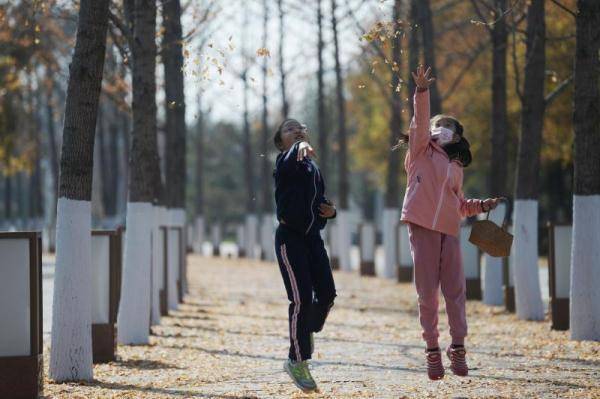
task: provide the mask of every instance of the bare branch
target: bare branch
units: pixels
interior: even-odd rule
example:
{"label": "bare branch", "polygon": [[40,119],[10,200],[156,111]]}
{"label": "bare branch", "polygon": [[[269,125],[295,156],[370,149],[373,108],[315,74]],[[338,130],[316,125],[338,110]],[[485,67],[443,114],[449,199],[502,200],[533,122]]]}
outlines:
{"label": "bare branch", "polygon": [[576,13],[561,3],[557,0],[552,0],[550,1],[566,12],[570,14],[575,18],[576,17]]}
{"label": "bare branch", "polygon": [[[481,3],[488,8],[492,12],[493,12],[496,17],[496,19],[490,22],[487,22],[483,15],[477,6],[476,0],[471,0],[471,2],[474,6],[478,14],[482,21],[471,21],[477,24],[482,24],[490,28],[501,20],[507,15],[511,13],[519,4],[522,0],[516,0],[513,5],[504,10],[497,10],[491,6],[484,2]],[[502,11],[498,17],[497,15],[499,11]]]}
{"label": "bare branch", "polygon": [[557,86],[556,88],[545,97],[545,102],[546,106],[550,105],[559,95],[563,93],[566,89],[572,82],[574,78],[574,75],[571,75]]}
{"label": "bare branch", "polygon": [[432,14],[435,16],[442,14],[453,7],[463,2],[463,0],[449,0],[447,3],[443,4],[432,10]]}
{"label": "bare branch", "polygon": [[124,65],[128,66],[129,68],[130,64],[128,61],[130,58],[129,54],[126,48],[120,43],[118,35],[117,35],[112,26],[109,26],[109,34],[113,43],[119,52],[120,55],[123,60]]}
{"label": "bare branch", "polygon": [[123,21],[122,19],[110,10],[109,11],[109,18],[113,25],[117,27],[123,36],[127,39],[128,43],[133,43],[133,33]]}
{"label": "bare branch", "polygon": [[482,43],[468,56],[468,60],[467,62],[456,77],[446,92],[442,96],[442,100],[444,100],[451,96],[462,80],[471,67],[482,53],[490,46],[491,42],[490,40],[486,40],[486,41]]}
{"label": "bare branch", "polygon": [[[491,25],[487,20],[483,13],[480,9],[478,4],[478,0],[471,0],[471,3],[475,11],[480,19],[481,24],[486,27],[486,28],[491,35],[492,31]],[[470,21],[473,22],[475,21]]]}

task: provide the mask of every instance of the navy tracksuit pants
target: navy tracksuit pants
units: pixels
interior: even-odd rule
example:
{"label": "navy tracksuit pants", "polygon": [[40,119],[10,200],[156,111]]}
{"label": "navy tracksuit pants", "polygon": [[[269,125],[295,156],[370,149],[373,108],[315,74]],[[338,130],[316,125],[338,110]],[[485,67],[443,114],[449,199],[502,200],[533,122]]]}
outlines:
{"label": "navy tracksuit pants", "polygon": [[295,361],[303,361],[311,358],[310,333],[321,331],[330,309],[333,305],[336,292],[328,256],[322,239],[319,234],[304,235],[294,231],[281,224],[277,229],[275,237],[276,252],[281,272],[290,302],[289,310],[290,349],[289,358]]}

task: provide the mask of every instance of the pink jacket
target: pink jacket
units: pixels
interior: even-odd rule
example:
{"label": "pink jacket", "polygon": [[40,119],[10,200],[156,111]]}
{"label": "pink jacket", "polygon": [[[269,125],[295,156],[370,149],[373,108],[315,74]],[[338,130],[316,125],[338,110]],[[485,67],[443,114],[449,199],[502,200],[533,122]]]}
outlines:
{"label": "pink jacket", "polygon": [[430,139],[430,123],[429,90],[421,92],[415,92],[414,103],[415,114],[410,124],[409,139],[409,148],[404,163],[407,174],[407,188],[405,194],[401,216],[402,222],[408,222],[449,235],[458,236],[462,218],[475,215],[482,212],[482,201],[474,199],[465,199],[462,189],[463,179],[463,167],[458,161],[450,161],[445,151],[434,141]]}

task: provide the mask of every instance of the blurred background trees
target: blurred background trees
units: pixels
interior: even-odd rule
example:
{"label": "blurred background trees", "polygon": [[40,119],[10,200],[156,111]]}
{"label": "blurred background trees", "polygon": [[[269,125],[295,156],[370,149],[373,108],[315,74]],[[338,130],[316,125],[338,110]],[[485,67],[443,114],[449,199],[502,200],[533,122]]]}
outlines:
{"label": "blurred background trees", "polygon": [[[249,201],[256,203],[256,198],[247,198],[242,188],[251,181],[255,194],[264,192],[264,165],[271,165],[276,152],[269,139],[285,113],[305,121],[324,161],[330,196],[339,202],[339,187],[348,187],[348,208],[378,217],[386,188],[397,183],[400,189],[389,192],[389,204],[403,200],[404,172],[390,173],[390,129],[407,130],[412,107],[409,69],[419,62],[435,63],[440,109],[461,119],[474,154],[473,164],[465,170],[465,191],[469,195],[511,194],[515,186],[519,130],[525,66],[527,2],[504,0],[363,1],[339,0],[335,2],[340,48],[340,70],[346,116],[348,184],[339,181],[343,146],[338,134],[340,125],[331,5],[329,1],[268,0],[269,13],[266,46],[261,43],[264,2],[248,2],[247,53],[240,55],[244,8],[241,2],[205,1],[182,2],[182,42],[185,86],[187,135],[169,143],[165,131],[170,109],[166,101],[163,68],[158,69],[158,142],[163,174],[167,171],[165,147],[187,142],[185,206],[191,216],[200,197],[196,196],[197,159],[203,159],[204,186],[203,207],[207,220],[240,221]],[[75,15],[71,2],[45,1],[17,1],[0,5],[0,213],[3,224],[53,223],[68,63],[74,39]],[[541,139],[539,178],[539,224],[549,220],[566,223],[571,220],[573,167],[572,77],[575,46],[574,0],[546,2],[544,93],[546,102]],[[111,19],[97,133],[98,197],[93,198],[96,225],[109,216],[113,223],[124,221],[129,150],[131,78],[129,68],[131,53],[117,21],[128,21],[125,14]],[[242,69],[248,86],[248,122],[253,174],[245,168]],[[263,60],[267,78],[268,118],[263,120],[261,77]],[[165,24],[159,18],[156,38],[159,44],[164,42]],[[123,9],[120,1],[112,1],[111,14]],[[193,139],[200,130],[204,136],[203,147]],[[183,196],[181,187],[169,195]],[[394,20],[402,33],[395,37]],[[399,110],[399,116],[392,121],[392,110]],[[255,53],[263,46],[269,55]],[[391,107],[394,96],[398,105]]]}

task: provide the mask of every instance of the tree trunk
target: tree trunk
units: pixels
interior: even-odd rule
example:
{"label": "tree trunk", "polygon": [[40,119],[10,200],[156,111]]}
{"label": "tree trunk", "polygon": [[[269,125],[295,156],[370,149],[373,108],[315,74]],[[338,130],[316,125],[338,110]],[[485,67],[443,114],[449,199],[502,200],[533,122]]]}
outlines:
{"label": "tree trunk", "polygon": [[171,208],[185,209],[186,153],[186,136],[183,64],[181,14],[180,0],[162,0],[164,36],[161,53],[164,66],[165,84],[166,120],[166,184],[167,206]]}
{"label": "tree trunk", "polygon": [[156,31],[156,0],[130,0],[134,2],[133,15],[133,40],[130,44],[132,56],[132,102],[133,124],[129,170],[129,196],[127,210],[125,248],[121,298],[117,322],[119,326],[118,333],[119,342],[125,344],[144,344],[148,343],[151,298],[150,294],[151,254],[151,236],[155,223],[155,211],[152,206],[160,193],[156,191],[161,184],[157,144],[156,99],[156,83],[155,79],[157,50],[155,41]]}
{"label": "tree trunk", "polygon": [[326,120],[324,76],[324,71],[323,54],[324,50],[323,27],[322,0],[318,0],[317,18],[318,28],[318,70],[317,74],[318,86],[318,125],[319,163],[322,174],[326,177],[328,176],[328,159],[329,147],[328,138],[329,134]]}
{"label": "tree trunk", "polygon": [[[418,0],[419,8],[420,26],[422,31],[422,35],[425,65],[431,67],[432,75],[437,77],[435,53],[435,36],[432,15],[429,0]],[[441,114],[442,110],[442,103],[436,81],[429,88],[430,93],[431,115]]]}
{"label": "tree trunk", "polygon": [[23,229],[24,223],[27,217],[27,208],[25,205],[25,197],[23,180],[24,178],[24,172],[19,171],[16,175],[16,193],[17,201],[18,223],[19,229]]}
{"label": "tree trunk", "polygon": [[107,150],[106,139],[107,133],[106,124],[109,118],[106,117],[107,107],[101,104],[99,108],[97,133],[97,141],[96,145],[99,149],[98,153],[100,158],[97,164],[101,167],[99,171],[100,181],[96,184],[100,184],[102,201],[102,207],[104,215],[108,215],[110,206],[111,197],[114,196],[116,188],[112,186],[110,180],[115,173],[109,163]]}
{"label": "tree trunk", "polygon": [[490,196],[505,196],[507,193],[507,169],[508,165],[507,152],[508,123],[507,116],[507,86],[506,82],[507,76],[506,60],[507,48],[507,30],[506,21],[503,15],[507,7],[507,0],[495,0],[495,8],[494,19],[496,22],[491,29],[491,37],[493,46],[492,53],[492,112],[491,163],[489,179]]}
{"label": "tree trunk", "polygon": [[[401,47],[402,43],[402,38],[400,22],[401,22],[401,0],[395,0],[394,4],[393,15],[394,37],[392,40],[392,68],[391,89],[390,118],[389,126],[390,130],[390,134],[389,138],[390,148],[396,144],[402,132],[402,117],[401,80],[400,75],[401,71],[402,51]],[[388,151],[388,161],[385,202],[386,208],[399,208],[399,177],[400,155],[400,151]]]}
{"label": "tree trunk", "polygon": [[574,108],[573,121],[575,133],[574,154],[574,166],[575,174],[574,181],[572,254],[571,265],[571,308],[570,318],[571,338],[577,340],[600,340],[600,291],[597,287],[600,283],[600,269],[597,264],[600,257],[600,163],[597,158],[600,151],[600,92],[599,81],[600,61],[598,56],[600,49],[600,3],[595,0],[579,0],[577,3],[578,11],[576,19],[576,49],[574,73]]}
{"label": "tree trunk", "polygon": [[[396,225],[399,218],[399,182],[400,152],[388,150],[388,164],[386,180],[385,205],[385,215],[382,228],[383,234],[385,261],[385,277],[392,278],[396,275],[397,261],[397,248]],[[402,132],[401,95],[400,77],[401,69],[401,56],[402,34],[400,25],[402,0],[395,0],[393,10],[393,18],[394,36],[392,40],[392,56],[390,118],[389,124],[390,134],[389,138],[390,148],[396,144]]]}
{"label": "tree trunk", "polygon": [[[282,99],[282,115],[284,119],[288,118],[289,110],[289,106],[286,94],[286,74],[284,66],[284,56],[283,52],[284,48],[284,13],[283,9],[282,0],[277,0],[279,15],[279,58],[278,56],[280,75],[280,84]],[[267,6],[265,2],[265,10]]]}
{"label": "tree trunk", "polygon": [[[272,168],[271,170],[268,154],[269,152],[270,138],[268,123],[268,111],[267,88],[268,72],[267,57],[263,57],[262,66],[263,81],[262,82],[262,126],[261,149],[261,170],[262,192],[262,214],[266,215],[272,212]],[[269,10],[267,0],[263,0],[263,10],[264,14],[263,21],[263,29],[262,46],[266,49],[268,37],[267,27],[269,18]]]}
{"label": "tree trunk", "polygon": [[[118,121],[119,112],[114,105],[112,108],[112,116],[109,122],[108,129],[108,162],[109,168],[119,170],[119,148],[118,141],[119,129],[117,121]],[[123,175],[112,172],[106,182],[106,183],[111,190],[105,202],[105,210],[107,215],[113,217],[117,215],[117,196],[119,192],[120,184],[120,180]]]}
{"label": "tree trunk", "polygon": [[5,178],[4,199],[4,204],[5,218],[10,222],[13,216],[12,213],[12,177],[10,174],[6,174],[4,180]]}
{"label": "tree trunk", "polygon": [[59,172],[59,167],[57,141],[54,116],[54,101],[53,97],[54,83],[54,77],[52,76],[52,72],[47,66],[46,71],[46,79],[47,83],[46,94],[46,103],[47,125],[49,147],[50,165],[53,181],[54,192],[52,193],[53,197],[53,206],[51,210],[51,224],[54,224],[56,215],[56,206],[58,198]]}
{"label": "tree trunk", "polygon": [[244,67],[241,77],[244,86],[243,101],[243,144],[245,175],[246,201],[246,211],[244,223],[245,227],[244,242],[245,256],[251,258],[255,258],[260,254],[256,253],[258,219],[256,213],[256,197],[254,175],[254,162],[250,127],[248,98],[250,89],[249,85],[248,76],[249,69],[248,62],[249,56],[247,51],[248,35],[247,31],[248,25],[248,8],[246,3],[244,3],[244,21],[242,29],[242,53],[244,57]]}
{"label": "tree trunk", "polygon": [[339,160],[339,203],[338,205],[341,210],[346,210],[348,207],[348,193],[349,189],[347,163],[347,142],[346,119],[346,109],[343,79],[339,54],[339,43],[337,26],[336,9],[337,9],[336,0],[331,0],[332,20],[335,65],[336,87],[336,93],[338,113],[338,138],[339,152],[338,156]]}
{"label": "tree trunk", "polygon": [[[274,222],[272,201],[273,195],[273,186],[272,167],[270,163],[269,150],[271,143],[268,122],[267,82],[268,76],[267,57],[263,57],[263,63],[262,68],[263,76],[262,99],[263,110],[262,115],[261,161],[262,177],[262,222],[260,225],[260,231],[262,251],[261,256],[263,260],[275,261],[275,254],[273,248]],[[288,106],[285,91],[285,72],[283,64],[283,12],[281,0],[278,0],[280,27],[280,32],[279,65],[281,76],[282,106],[282,113],[284,118],[287,118]],[[268,31],[269,9],[267,0],[263,0],[264,15],[263,24],[263,48],[267,47]]]}
{"label": "tree trunk", "polygon": [[420,49],[419,32],[418,32],[420,20],[419,19],[419,4],[420,0],[411,0],[410,11],[410,17],[411,31],[409,37],[408,49],[409,55],[408,53],[409,70],[407,82],[408,82],[408,92],[410,115],[414,115],[414,102],[411,100],[416,90],[416,85],[411,75],[411,71],[416,71],[419,65]]}
{"label": "tree trunk", "polygon": [[[199,116],[196,128],[196,144],[195,181],[195,217],[202,217],[204,212],[204,186],[203,188],[204,177],[204,122],[201,108],[198,112]],[[200,99],[198,102],[198,106],[200,106]]]}
{"label": "tree trunk", "polygon": [[57,245],[56,268],[53,305],[52,338],[50,360],[50,378],[59,382],[71,380],[92,380],[91,303],[91,201],[94,137],[105,55],[109,0],[81,0],[74,54],[69,69],[69,81],[66,101],[60,169],[59,195],[57,215]]}
{"label": "tree trunk", "polygon": [[336,92],[338,112],[338,139],[339,151],[338,155],[339,163],[339,168],[338,217],[337,215],[338,233],[339,265],[342,270],[350,270],[350,251],[351,241],[349,205],[348,197],[349,191],[347,153],[346,108],[343,81],[339,52],[339,45],[338,30],[336,14],[337,7],[336,0],[331,0],[332,23],[333,35],[335,64],[336,86]]}
{"label": "tree trunk", "polygon": [[516,182],[514,214],[514,226],[515,288],[517,316],[521,319],[534,320],[543,320],[544,312],[539,281],[538,262],[538,177],[540,161],[540,149],[545,105],[544,100],[545,56],[545,39],[544,0],[532,0],[528,7],[526,41],[526,60],[524,82],[524,96],[522,104],[521,125]]}
{"label": "tree trunk", "polygon": [[195,205],[194,209],[195,213],[194,224],[194,252],[198,253],[202,253],[202,245],[204,241],[204,188],[203,186],[204,178],[204,120],[201,105],[201,98],[199,95],[197,103],[199,109],[198,114],[199,115],[196,127],[195,148],[196,148],[195,169]]}
{"label": "tree trunk", "polygon": [[122,171],[121,175],[122,183],[120,187],[122,191],[120,200],[122,205],[121,211],[125,214],[126,212],[126,205],[128,200],[129,184],[129,170],[130,148],[132,132],[130,132],[131,128],[130,123],[130,115],[122,111],[120,113],[119,121],[123,151],[120,161],[122,165]]}
{"label": "tree trunk", "polygon": [[[31,128],[30,135],[34,144],[35,150],[33,170],[29,180],[30,185],[29,194],[29,217],[35,223],[27,228],[33,229],[37,229],[41,227],[36,223],[44,216],[43,207],[43,203],[42,184],[43,186],[41,163],[42,156],[41,141],[41,125],[39,115],[41,109],[35,101],[39,98],[39,89],[32,91],[31,85],[28,83],[28,103],[29,121]],[[36,79],[39,87],[39,79]],[[32,77],[29,80],[30,83]]]}

